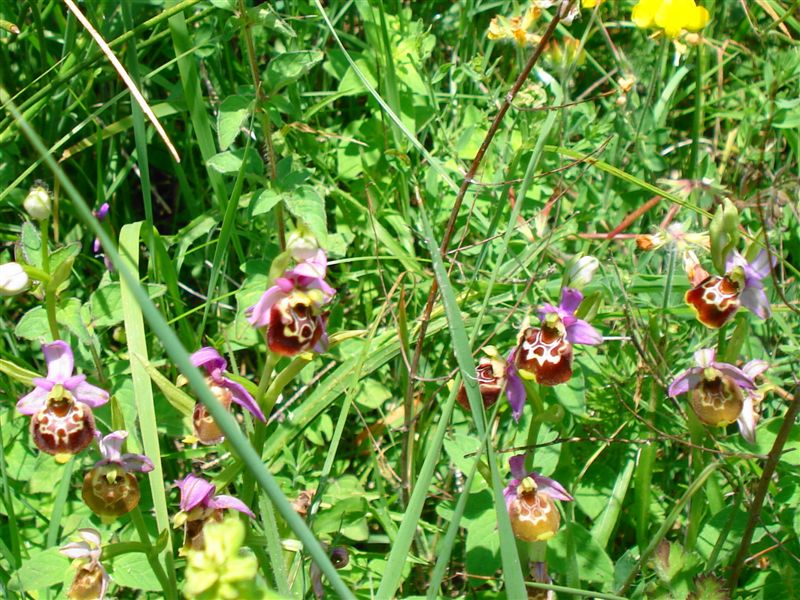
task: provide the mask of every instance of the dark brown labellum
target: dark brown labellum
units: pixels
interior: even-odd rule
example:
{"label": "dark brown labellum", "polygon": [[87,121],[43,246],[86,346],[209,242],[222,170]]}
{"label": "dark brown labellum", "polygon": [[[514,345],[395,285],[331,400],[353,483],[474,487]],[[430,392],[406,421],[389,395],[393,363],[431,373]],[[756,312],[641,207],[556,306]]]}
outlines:
{"label": "dark brown labellum", "polygon": [[[480,360],[479,364],[476,368],[477,379],[483,402],[485,408],[491,407],[497,402],[503,383],[503,378],[496,375],[491,359],[485,357]],[[466,410],[470,410],[469,404],[465,389],[462,383],[457,396],[457,400],[462,407]]]}
{"label": "dark brown labellum", "polygon": [[70,396],[66,395],[57,399],[49,398],[45,408],[31,417],[31,435],[36,446],[42,451],[52,455],[61,454],[76,454],[88,447],[94,438],[95,430],[95,424],[91,408],[83,403],[75,402]]}
{"label": "dark brown labellum", "polygon": [[572,376],[572,345],[558,328],[543,325],[541,329],[537,328],[528,328],[524,333],[517,354],[517,368],[533,373],[537,384],[552,386],[567,382]]}
{"label": "dark brown labellum", "polygon": [[699,321],[709,328],[716,329],[720,327],[733,317],[739,307],[739,298],[740,290],[738,285],[727,276],[710,276],[685,294],[685,300],[695,313]]}
{"label": "dark brown labellum", "polygon": [[140,498],[140,490],[138,482],[134,475],[125,471],[122,467],[114,465],[105,465],[91,469],[85,476],[82,489],[82,496],[84,501],[95,514],[104,517],[116,517],[126,514],[138,505]]}
{"label": "dark brown labellum", "polygon": [[[191,511],[184,526],[184,537],[183,550],[191,549],[201,551],[205,548],[203,529],[207,522],[221,522],[223,519],[223,511],[219,509],[210,509],[199,507]],[[197,511],[197,515],[193,514]],[[195,518],[190,517],[195,516]]]}
{"label": "dark brown labellum", "polygon": [[291,295],[272,305],[270,316],[270,324],[267,329],[267,341],[269,349],[273,352],[285,356],[292,356],[311,349],[320,339],[323,333],[325,316],[316,314],[313,303],[306,295]]}

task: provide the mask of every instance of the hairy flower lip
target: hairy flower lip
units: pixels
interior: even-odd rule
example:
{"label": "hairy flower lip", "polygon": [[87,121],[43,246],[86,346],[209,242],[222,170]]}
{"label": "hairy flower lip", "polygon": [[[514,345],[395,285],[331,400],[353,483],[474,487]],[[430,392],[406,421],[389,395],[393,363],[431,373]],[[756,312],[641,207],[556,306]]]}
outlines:
{"label": "hairy flower lip", "polygon": [[266,422],[265,416],[253,397],[242,385],[223,375],[227,367],[227,362],[214,347],[205,346],[193,353],[190,358],[193,365],[206,371],[209,387],[215,385],[231,393],[231,400],[260,420]]}

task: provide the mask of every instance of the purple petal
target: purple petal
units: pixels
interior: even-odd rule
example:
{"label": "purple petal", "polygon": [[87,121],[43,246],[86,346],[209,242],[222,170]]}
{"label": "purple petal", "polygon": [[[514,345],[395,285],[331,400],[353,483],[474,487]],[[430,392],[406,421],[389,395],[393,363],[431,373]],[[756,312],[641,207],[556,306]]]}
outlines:
{"label": "purple petal", "polygon": [[48,368],[47,379],[55,383],[62,383],[72,375],[74,367],[74,357],[70,346],[65,342],[60,339],[50,344],[44,344],[42,348]]}
{"label": "purple petal", "polygon": [[736,267],[740,267],[745,268],[748,264],[745,258],[736,250],[732,250],[727,256],[725,260],[725,269],[727,274]]}
{"label": "purple petal", "polygon": [[561,300],[559,308],[571,315],[574,315],[583,300],[583,294],[577,289],[565,287],[562,290]]}
{"label": "purple petal", "polygon": [[518,421],[522,413],[527,400],[527,394],[523,383],[512,361],[508,361],[506,371],[506,395],[510,406],[512,410],[512,415],[515,421]]}
{"label": "purple petal", "polygon": [[538,491],[546,493],[553,498],[564,501],[573,501],[573,498],[560,483],[550,478],[541,475],[537,473],[533,473],[532,476],[537,486]]}
{"label": "purple petal", "polygon": [[120,462],[122,445],[128,436],[128,432],[123,430],[118,430],[107,435],[98,440],[98,443],[101,455],[108,461],[113,462]]}
{"label": "purple petal", "polygon": [[181,510],[187,512],[200,505],[208,506],[211,498],[215,491],[214,485],[203,479],[190,474],[182,480],[175,482],[181,491],[180,506]]}
{"label": "purple petal", "polygon": [[695,362],[698,367],[704,368],[710,366],[715,362],[716,352],[715,348],[707,348],[698,350],[694,354]]}
{"label": "purple petal", "polygon": [[326,327],[326,319],[319,315],[317,319],[316,325],[318,329],[321,329],[320,337],[313,347],[314,352],[321,353],[327,351],[329,344],[329,338]]}
{"label": "purple petal", "polygon": [[154,470],[154,466],[151,460],[147,456],[140,454],[125,454],[121,456],[121,462],[126,471],[132,472],[133,471],[145,473]]}
{"label": "purple petal", "polygon": [[47,400],[48,390],[42,388],[37,386],[29,393],[21,398],[16,405],[17,410],[24,415],[33,415],[45,408]]}
{"label": "purple petal", "polygon": [[215,370],[225,371],[227,364],[226,360],[221,356],[217,350],[212,347],[204,347],[193,353],[190,357],[192,364],[196,367],[203,368],[209,373]]}
{"label": "purple petal", "polygon": [[529,475],[529,472],[525,468],[525,454],[518,454],[520,455],[515,455],[509,458],[509,466],[513,478],[520,480]]}
{"label": "purple petal", "polygon": [[736,366],[726,363],[720,362],[716,362],[711,366],[717,369],[725,375],[729,377],[738,385],[743,389],[750,390],[755,389],[755,385],[753,381],[749,376]]}
{"label": "purple petal", "polygon": [[768,362],[763,360],[755,359],[745,364],[742,368],[742,371],[749,377],[753,380],[757,377],[763,374],[770,366]]}
{"label": "purple petal", "polygon": [[95,212],[95,215],[98,220],[104,220],[107,216],[109,212],[110,208],[109,204],[106,202],[101,205]]}
{"label": "purple petal", "polygon": [[742,410],[737,420],[737,424],[741,434],[750,444],[755,444],[756,438],[756,418],[753,399],[751,394],[745,392],[745,396]]}
{"label": "purple petal", "polygon": [[512,502],[516,499],[517,495],[517,489],[520,484],[520,479],[512,479],[509,483],[504,489],[503,492],[507,508],[508,510]]}
{"label": "purple petal", "polygon": [[270,311],[273,305],[280,300],[286,297],[287,293],[278,285],[274,285],[266,291],[255,305],[247,309],[249,323],[254,326],[259,328],[269,325]]}
{"label": "purple petal", "polygon": [[568,341],[574,344],[595,345],[602,343],[604,337],[595,328],[585,321],[581,319],[576,319],[574,323],[566,326],[566,336]]}
{"label": "purple petal", "polygon": [[777,261],[775,256],[770,258],[766,250],[761,250],[753,261],[746,265],[745,270],[746,274],[750,277],[757,278],[759,281],[769,276],[771,270],[771,266],[775,265]]}
{"label": "purple petal", "polygon": [[690,390],[695,388],[700,383],[702,370],[701,368],[695,367],[696,368],[691,368],[679,374],[670,385],[668,389],[668,395],[672,397],[676,397],[682,394],[686,393]]}
{"label": "purple petal", "polygon": [[75,386],[71,390],[76,400],[94,408],[98,407],[108,402],[109,398],[109,394],[104,390],[87,382],[84,381]]}
{"label": "purple petal", "polygon": [[208,503],[209,507],[217,509],[230,509],[238,511],[251,517],[251,518],[255,518],[254,513],[240,500],[234,497],[226,495],[216,495]]}
{"label": "purple petal", "polygon": [[764,289],[757,286],[747,286],[741,293],[739,297],[740,304],[749,309],[761,319],[767,319],[771,313],[770,304]]}
{"label": "purple petal", "polygon": [[251,413],[255,417],[264,422],[266,421],[264,414],[253,398],[242,385],[227,378],[222,378],[222,385],[232,392],[232,400]]}
{"label": "purple petal", "polygon": [[544,321],[547,314],[553,313],[557,314],[563,318],[564,314],[559,308],[551,304],[547,303],[539,306],[537,310],[538,317],[542,321]]}

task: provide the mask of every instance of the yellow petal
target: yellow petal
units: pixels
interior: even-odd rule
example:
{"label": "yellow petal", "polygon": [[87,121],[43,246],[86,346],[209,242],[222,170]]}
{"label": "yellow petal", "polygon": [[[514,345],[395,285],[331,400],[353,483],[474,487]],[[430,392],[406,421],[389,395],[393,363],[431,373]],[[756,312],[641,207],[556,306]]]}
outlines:
{"label": "yellow petal", "polygon": [[684,26],[685,29],[692,32],[696,32],[705,27],[710,18],[709,12],[705,7],[697,6],[690,14]]}
{"label": "yellow petal", "polygon": [[638,28],[647,28],[652,27],[655,21],[655,15],[659,8],[660,4],[660,0],[640,0],[632,9],[631,19]]}

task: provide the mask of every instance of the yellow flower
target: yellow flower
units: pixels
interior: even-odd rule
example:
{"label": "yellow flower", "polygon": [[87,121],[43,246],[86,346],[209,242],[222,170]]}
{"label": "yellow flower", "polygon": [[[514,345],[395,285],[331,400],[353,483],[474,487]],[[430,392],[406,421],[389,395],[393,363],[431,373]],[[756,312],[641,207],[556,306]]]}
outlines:
{"label": "yellow flower", "polygon": [[695,0],[641,0],[633,7],[631,18],[636,26],[641,28],[660,27],[668,37],[675,39],[684,31],[696,32],[702,29],[709,22],[709,13],[705,8],[696,4]]}
{"label": "yellow flower", "polygon": [[603,2],[605,0],[582,0],[581,4],[584,9],[592,9]]}
{"label": "yellow flower", "polygon": [[512,40],[521,46],[528,44],[537,43],[541,37],[527,32],[532,27],[541,15],[541,9],[533,3],[523,15],[509,18],[501,16],[496,16],[491,20],[487,37],[492,40]]}

